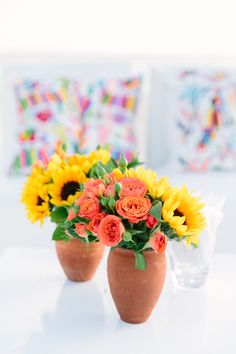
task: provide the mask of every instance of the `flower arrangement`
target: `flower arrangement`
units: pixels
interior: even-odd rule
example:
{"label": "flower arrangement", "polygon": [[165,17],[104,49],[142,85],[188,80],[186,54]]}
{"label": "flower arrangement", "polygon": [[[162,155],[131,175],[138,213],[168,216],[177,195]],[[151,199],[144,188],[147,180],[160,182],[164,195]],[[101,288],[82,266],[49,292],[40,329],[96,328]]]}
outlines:
{"label": "flower arrangement", "polygon": [[206,224],[202,211],[203,205],[199,198],[190,193],[186,186],[179,188],[173,187],[166,177],[158,178],[154,171],[139,166],[139,161],[135,157],[129,164],[122,154],[118,162],[112,159],[108,150],[99,148],[88,155],[67,155],[62,146],[58,145],[55,154],[49,159],[36,163],[33,167],[31,176],[27,178],[22,195],[22,200],[26,207],[29,219],[33,222],[40,221],[41,224],[48,216],[56,225],[52,238],[55,242],[56,250],[59,260],[66,275],[71,281],[87,281],[92,278],[102,258],[105,245],[111,248],[107,263],[107,276],[112,296],[121,319],[130,323],[143,323],[148,319],[161,293],[164,283],[166,271],[166,262],[165,249],[169,241],[184,242],[197,248],[199,235]]}
{"label": "flower arrangement", "polygon": [[[37,161],[32,167],[32,173],[26,180],[23,190],[21,200],[25,205],[28,217],[33,223],[38,221],[42,224],[46,217],[50,217],[52,221],[58,224],[65,220],[68,214],[68,209],[80,196],[82,192],[83,186],[89,178],[97,178],[101,171],[109,173],[118,166],[118,162],[111,158],[109,150],[105,148],[99,148],[87,155],[76,154],[72,155],[67,155],[65,146],[58,142],[54,155],[49,159],[46,155],[43,161]],[[134,157],[129,166],[131,167],[139,164],[138,160]]]}
{"label": "flower arrangement", "polygon": [[158,253],[164,252],[168,241],[182,241],[195,247],[198,245],[198,237],[205,225],[205,219],[201,211],[204,206],[197,197],[191,194],[185,186],[178,188],[171,186],[166,176],[158,179],[156,173],[150,169],[140,167],[133,169],[122,155],[116,167],[109,171],[102,166],[89,176],[88,180],[83,179],[84,185],[80,194],[74,197],[74,202],[67,209],[68,215],[64,221],[57,226],[53,236],[54,240],[68,240],[77,238],[84,242],[100,241],[103,245],[114,248],[122,248],[134,251],[135,257],[135,268],[145,270],[146,264],[144,250],[153,250]]}

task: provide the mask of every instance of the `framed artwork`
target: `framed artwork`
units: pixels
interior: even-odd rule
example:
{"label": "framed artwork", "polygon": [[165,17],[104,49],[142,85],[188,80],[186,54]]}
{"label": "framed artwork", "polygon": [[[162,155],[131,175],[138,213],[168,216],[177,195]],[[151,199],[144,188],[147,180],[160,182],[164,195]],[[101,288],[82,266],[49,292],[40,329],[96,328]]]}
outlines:
{"label": "framed artwork", "polygon": [[127,70],[111,68],[106,72],[100,70],[93,62],[94,74],[87,67],[85,71],[79,66],[70,70],[64,70],[60,67],[51,75],[49,67],[32,66],[30,70],[26,68],[19,70],[8,70],[5,80],[8,93],[4,105],[4,115],[10,117],[2,129],[7,132],[8,140],[5,135],[5,140],[10,151],[7,155],[6,168],[8,175],[24,175],[29,172],[32,164],[39,159],[43,160],[52,154],[58,141],[65,143],[69,153],[86,153],[101,145],[108,145],[111,149],[113,157],[117,159],[122,152],[129,160],[133,153],[141,149],[137,129],[140,125],[139,113],[143,80],[142,74],[134,74]]}
{"label": "framed artwork", "polygon": [[176,128],[175,132],[177,139],[177,151],[176,156],[182,170],[202,172],[212,170],[218,170],[227,171],[236,170],[236,76],[234,71],[214,69],[186,69],[184,70],[179,70],[176,76],[175,109],[172,113]]}

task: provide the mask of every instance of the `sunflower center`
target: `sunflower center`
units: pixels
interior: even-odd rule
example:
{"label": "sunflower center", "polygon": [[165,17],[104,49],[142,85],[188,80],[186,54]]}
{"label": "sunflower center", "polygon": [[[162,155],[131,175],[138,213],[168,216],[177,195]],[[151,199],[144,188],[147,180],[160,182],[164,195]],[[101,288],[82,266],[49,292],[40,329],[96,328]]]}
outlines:
{"label": "sunflower center", "polygon": [[79,190],[80,186],[78,182],[74,181],[70,181],[70,182],[65,183],[62,188],[60,195],[63,201],[64,200],[68,200],[66,199],[70,196],[68,195],[75,195],[78,190]]}
{"label": "sunflower center", "polygon": [[[174,211],[174,216],[183,217],[184,215],[182,212],[177,209]],[[183,224],[184,225],[186,225],[186,219]]]}
{"label": "sunflower center", "polygon": [[44,200],[39,196],[38,195],[37,202],[37,206],[41,206],[43,204]]}

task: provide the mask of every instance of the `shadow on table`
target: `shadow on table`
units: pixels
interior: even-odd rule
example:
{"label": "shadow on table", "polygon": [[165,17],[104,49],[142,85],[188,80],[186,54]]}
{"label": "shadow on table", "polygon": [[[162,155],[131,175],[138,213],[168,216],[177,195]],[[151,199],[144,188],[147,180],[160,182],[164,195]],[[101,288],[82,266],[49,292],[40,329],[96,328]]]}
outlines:
{"label": "shadow on table", "polygon": [[[127,345],[132,344],[131,352],[140,353],[153,353],[153,338],[157,346],[158,352],[164,354],[176,352],[184,354],[195,354],[204,353],[204,349],[207,338],[207,321],[206,294],[204,289],[192,291],[186,291],[166,289],[165,295],[155,309],[149,321],[141,325],[133,325],[122,322],[119,317],[109,296],[102,296],[94,281],[83,283],[76,283],[65,281],[58,298],[54,300],[56,304],[54,311],[45,313],[41,319],[42,329],[31,333],[26,344],[22,348],[21,354],[91,354],[98,353],[106,354],[127,352]],[[103,303],[103,298],[108,301]]]}
{"label": "shadow on table", "polygon": [[102,330],[103,332],[106,325],[103,302],[101,295],[94,281],[83,283],[74,283],[66,280],[57,299],[55,299],[56,305],[54,312],[45,313],[42,319],[42,330],[31,334],[26,344],[22,350],[23,354],[61,353],[65,354],[74,352],[72,348],[77,349],[75,352],[80,353],[80,349],[85,348],[90,342],[92,337],[97,337]]}
{"label": "shadow on table", "polygon": [[[128,333],[130,342],[135,343],[138,349],[142,348],[144,353],[175,353],[187,354],[204,353],[204,347],[206,343],[207,337],[208,316],[207,309],[207,297],[205,288],[194,290],[186,291],[174,288],[173,286],[169,286],[161,297],[150,318],[146,323],[139,325],[131,325],[117,320],[115,330],[116,334],[116,338],[122,338],[123,333]],[[153,350],[153,342],[150,338],[155,338],[156,351]],[[144,338],[149,338],[148,343]],[[203,351],[198,352],[199,348]],[[196,341],[198,346],[195,347]],[[135,349],[133,345],[133,350]]]}

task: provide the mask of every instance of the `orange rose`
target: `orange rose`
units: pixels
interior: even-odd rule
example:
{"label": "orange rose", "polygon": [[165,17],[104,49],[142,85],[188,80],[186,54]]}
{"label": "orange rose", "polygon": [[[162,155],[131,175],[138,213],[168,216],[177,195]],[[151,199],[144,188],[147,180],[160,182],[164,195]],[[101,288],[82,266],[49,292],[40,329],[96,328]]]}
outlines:
{"label": "orange rose", "polygon": [[84,193],[89,197],[98,197],[102,195],[106,188],[105,184],[102,179],[95,179],[91,178],[85,185]]}
{"label": "orange rose", "polygon": [[76,233],[81,237],[87,237],[86,229],[86,225],[78,223],[76,224],[75,225],[76,229]]}
{"label": "orange rose", "polygon": [[110,246],[115,246],[122,240],[122,236],[125,231],[125,229],[119,217],[113,215],[109,215],[102,219],[98,228],[98,237],[100,241],[103,245]]}
{"label": "orange rose", "polygon": [[132,196],[140,196],[144,197],[146,195],[147,191],[147,187],[144,182],[141,181],[135,178],[122,178],[120,181],[122,187],[120,195],[121,197]]}
{"label": "orange rose", "polygon": [[165,251],[167,243],[167,238],[164,233],[163,233],[159,231],[157,233],[156,231],[152,237],[151,237],[149,241],[150,247],[158,253],[161,253]]}
{"label": "orange rose", "polygon": [[87,229],[93,233],[95,235],[97,235],[98,231],[98,228],[102,219],[107,216],[107,214],[103,212],[99,213],[91,220],[87,226]]}
{"label": "orange rose", "polygon": [[148,213],[152,205],[151,204],[150,200],[147,198],[142,197],[138,197],[128,196],[130,197],[125,197],[121,199],[116,202],[116,209],[118,214],[129,221],[130,222],[135,224],[142,220],[146,220],[148,216]]}
{"label": "orange rose", "polygon": [[83,193],[79,198],[75,200],[75,205],[80,206],[83,202],[89,198],[91,197],[88,196],[84,194],[86,193]]}
{"label": "orange rose", "polygon": [[146,221],[146,224],[148,228],[152,229],[158,225],[158,220],[156,218],[149,214]]}
{"label": "orange rose", "polygon": [[104,195],[107,197],[112,197],[110,196],[114,197],[115,195],[115,188],[114,190],[115,186],[115,182],[111,182],[107,187],[105,191],[104,190]]}
{"label": "orange rose", "polygon": [[92,198],[88,197],[88,198],[83,196],[83,197],[78,200],[77,203],[80,206],[78,214],[81,217],[86,218],[91,220],[94,217],[101,211],[101,205],[99,204],[99,200],[95,197]]}
{"label": "orange rose", "polygon": [[74,209],[70,209],[69,213],[67,217],[67,220],[71,221],[73,219],[77,216],[73,210]]}

